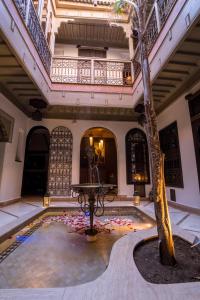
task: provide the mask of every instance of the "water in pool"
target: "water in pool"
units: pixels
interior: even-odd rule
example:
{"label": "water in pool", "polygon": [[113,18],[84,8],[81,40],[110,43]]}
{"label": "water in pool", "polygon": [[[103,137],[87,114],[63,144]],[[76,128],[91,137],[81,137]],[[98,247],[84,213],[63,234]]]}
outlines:
{"label": "water in pool", "polygon": [[127,233],[132,230],[139,230],[152,227],[154,224],[152,220],[138,210],[135,209],[133,214],[132,210],[124,215],[122,210],[120,215],[114,216],[115,211],[109,211],[104,217],[96,218],[96,223],[99,230],[97,241],[91,243],[86,241],[82,224],[88,220],[78,214],[63,213],[52,216],[52,213],[39,218],[1,244],[0,249],[1,253],[0,260],[0,288],[40,288],[72,286],[94,280],[104,272],[109,262],[109,258],[114,242]]}

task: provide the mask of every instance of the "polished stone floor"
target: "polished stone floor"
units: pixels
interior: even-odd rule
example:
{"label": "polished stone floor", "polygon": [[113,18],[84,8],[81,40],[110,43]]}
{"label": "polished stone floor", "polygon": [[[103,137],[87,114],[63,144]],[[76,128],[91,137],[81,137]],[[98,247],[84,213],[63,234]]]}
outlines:
{"label": "polished stone floor", "polygon": [[[87,242],[84,234],[73,233],[69,233],[69,229],[67,225],[53,222],[52,224],[44,223],[0,263],[0,288],[41,288],[73,286],[85,283],[93,280],[100,276],[105,270],[109,262],[110,253],[114,242],[131,230],[120,228],[114,230],[109,233],[99,233],[97,241],[92,243]],[[118,219],[130,219],[134,221],[134,228],[139,229],[148,228],[153,226],[148,218],[137,210],[135,215],[127,216],[117,216]],[[112,219],[112,216],[100,217],[100,221]],[[20,236],[16,234],[11,240],[12,243]]]}
{"label": "polished stone floor", "polygon": [[[72,286],[92,281],[101,275],[105,270],[108,265],[111,249],[116,240],[123,236],[126,232],[120,231],[110,234],[100,233],[97,243],[90,243],[86,242],[85,237],[75,233],[68,233],[65,225],[56,223],[55,224],[45,225],[36,230],[27,240],[18,247],[5,259],[0,264],[0,288],[57,287]],[[42,210],[42,199],[26,198],[20,202],[0,208],[0,231],[5,228],[10,227],[18,221],[30,214],[34,214],[37,210]],[[200,216],[171,207],[169,209],[172,222],[188,232],[200,237]],[[154,216],[154,204],[144,200],[138,208],[149,215]],[[63,201],[56,201],[51,203],[51,206],[62,207],[79,207],[78,203],[74,201],[69,202]],[[120,206],[133,207],[132,201],[116,201],[112,202],[107,202],[105,206]],[[139,213],[140,217],[136,216],[138,229],[148,223],[144,215]],[[8,245],[12,243],[13,239],[7,241]],[[2,248],[0,246],[0,253]]]}

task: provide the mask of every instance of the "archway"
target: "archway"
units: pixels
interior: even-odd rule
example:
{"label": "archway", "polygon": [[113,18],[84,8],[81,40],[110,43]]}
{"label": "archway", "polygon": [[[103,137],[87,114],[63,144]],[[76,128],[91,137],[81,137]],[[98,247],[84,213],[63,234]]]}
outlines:
{"label": "archway", "polygon": [[31,129],[28,134],[26,142],[26,146],[23,177],[22,188],[22,195],[45,195],[47,188],[48,171],[49,157],[49,149],[50,137],[48,129],[42,126],[36,126]]}
{"label": "archway", "polygon": [[72,149],[73,139],[71,131],[67,128],[63,126],[59,126],[54,129],[51,134],[50,143],[50,157],[49,170],[48,191],[51,196],[71,196],[71,188],[70,188],[72,176]]}
{"label": "archway", "polygon": [[129,131],[126,135],[126,162],[127,180],[127,184],[134,184],[134,190],[138,192],[141,196],[145,196],[145,184],[146,184],[150,183],[149,166],[148,146],[147,143],[146,134],[141,130],[137,128],[134,128]]}
{"label": "archway", "polygon": [[80,150],[80,183],[84,183],[89,182],[89,171],[88,164],[87,149],[90,143],[91,138],[95,151],[95,155],[100,157],[99,164],[98,164],[100,179],[100,183],[106,183],[117,184],[117,152],[115,138],[114,134],[109,130],[105,128],[101,127],[94,127],[96,128],[91,128],[86,131],[83,136],[81,141]]}

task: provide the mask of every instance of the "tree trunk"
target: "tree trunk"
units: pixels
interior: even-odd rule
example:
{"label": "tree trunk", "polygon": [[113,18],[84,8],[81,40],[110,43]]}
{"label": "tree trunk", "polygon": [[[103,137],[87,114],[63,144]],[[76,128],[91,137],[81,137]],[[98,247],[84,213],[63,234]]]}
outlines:
{"label": "tree trunk", "polygon": [[146,122],[146,130],[149,149],[150,155],[152,174],[152,196],[154,200],[155,212],[156,217],[159,242],[160,259],[162,264],[169,265],[173,265],[176,263],[175,256],[174,245],[169,214],[165,188],[164,171],[164,156],[161,151],[156,119],[156,115],[153,102],[152,91],[150,77],[150,71],[147,52],[146,45],[144,40],[142,34],[139,34],[140,54],[144,93],[144,102]]}

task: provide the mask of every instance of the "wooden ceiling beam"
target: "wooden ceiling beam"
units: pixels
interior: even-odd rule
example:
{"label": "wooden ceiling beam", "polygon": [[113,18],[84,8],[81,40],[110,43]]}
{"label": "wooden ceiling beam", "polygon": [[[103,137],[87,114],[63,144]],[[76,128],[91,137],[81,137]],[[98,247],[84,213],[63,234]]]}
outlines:
{"label": "wooden ceiling beam", "polygon": [[176,70],[165,69],[161,72],[176,74],[189,75],[190,73],[188,71]]}
{"label": "wooden ceiling beam", "polygon": [[156,82],[154,83],[153,84],[153,88],[154,86],[157,87],[165,87],[172,88],[176,88],[176,85],[172,84],[161,84]]}
{"label": "wooden ceiling beam", "polygon": [[182,79],[180,78],[176,78],[161,76],[160,76],[156,78],[158,79],[156,80],[170,81],[182,82]]}
{"label": "wooden ceiling beam", "polygon": [[186,61],[182,61],[173,60],[169,61],[169,64],[177,65],[186,66],[196,67],[197,65],[197,63]]}
{"label": "wooden ceiling beam", "polygon": [[178,50],[176,53],[176,54],[183,55],[187,56],[200,57],[200,53],[188,51]]}

